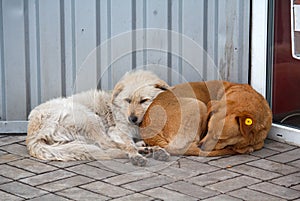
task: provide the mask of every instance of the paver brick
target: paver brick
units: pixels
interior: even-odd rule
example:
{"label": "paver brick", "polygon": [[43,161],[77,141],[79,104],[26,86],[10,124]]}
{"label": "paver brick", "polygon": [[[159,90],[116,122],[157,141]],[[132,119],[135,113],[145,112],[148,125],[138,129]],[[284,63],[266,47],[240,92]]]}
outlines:
{"label": "paver brick", "polygon": [[174,183],[173,183],[163,186],[165,188],[182,193],[183,194],[188,195],[192,197],[203,199],[214,196],[220,194],[216,191],[214,191],[197,185],[193,185],[193,184],[181,181],[179,181]]}
{"label": "paver brick", "polygon": [[224,193],[231,191],[247,186],[260,182],[260,180],[256,179],[246,176],[240,176],[235,178],[234,178],[223,181],[207,186],[209,188],[213,190],[216,190],[221,192]]}
{"label": "paver brick", "polygon": [[139,193],[134,193],[136,194],[133,194],[125,196],[118,198],[110,200],[112,201],[153,201],[153,198],[150,197]]}
{"label": "paver brick", "polygon": [[2,164],[18,160],[23,158],[23,157],[11,154],[6,154],[8,153],[1,155],[0,156],[0,164]]}
{"label": "paver brick", "polygon": [[184,194],[183,194],[173,191],[163,188],[159,187],[157,188],[152,189],[142,192],[142,193],[150,196],[154,198],[163,199],[161,200],[179,201],[183,201],[181,200],[188,201],[193,200],[193,201],[197,200],[197,199]]}
{"label": "paver brick", "polygon": [[116,175],[116,174],[105,170],[84,164],[83,164],[72,167],[66,169],[70,171],[71,171],[80,175],[86,176],[90,178],[99,180]]}
{"label": "paver brick", "polygon": [[182,168],[178,168],[170,166],[170,167],[164,169],[159,172],[159,174],[165,175],[172,178],[176,180],[185,179],[189,178],[198,174],[197,172],[193,171],[187,171],[187,170]]}
{"label": "paver brick", "polygon": [[285,176],[272,180],[272,184],[273,183],[286,187],[289,187],[294,186],[300,184],[300,171],[297,173]]}
{"label": "paver brick", "polygon": [[221,195],[215,196],[211,198],[205,199],[202,201],[242,201],[242,199],[235,198],[228,195],[223,194]]}
{"label": "paver brick", "polygon": [[221,168],[225,168],[229,166],[231,167],[237,165],[238,165],[251,161],[259,159],[257,157],[245,154],[242,155],[236,155],[224,158],[221,158],[217,160],[209,162],[208,164],[216,166]]}
{"label": "paver brick", "polygon": [[216,160],[220,158],[222,158],[222,156],[213,157],[209,157],[195,156],[189,156],[188,159],[203,163],[207,163],[207,162]]}
{"label": "paver brick", "polygon": [[146,170],[150,172],[154,172],[154,173],[163,171],[164,170],[170,167],[175,166],[173,167],[178,167],[179,159],[175,161],[172,161],[174,160],[166,162],[162,161],[158,161],[151,163],[154,165],[152,166],[148,166],[144,168]]}
{"label": "paver brick", "polygon": [[295,190],[277,185],[267,182],[263,182],[249,187],[250,189],[255,190],[269,194],[285,199],[295,199],[300,197],[300,191]]}
{"label": "paver brick", "polygon": [[55,193],[58,195],[60,195],[68,198],[73,200],[84,201],[101,200],[106,200],[111,199],[111,198],[95,193],[92,192],[87,190],[76,187],[71,188],[67,189],[66,189]]}
{"label": "paver brick", "polygon": [[58,180],[59,180],[70,177],[75,175],[76,174],[63,170],[57,170],[51,172],[40,174],[30,177],[25,178],[20,180],[21,182],[26,183],[32,186],[40,185],[46,183],[52,182]]}
{"label": "paver brick", "polygon": [[0,175],[2,175],[2,176],[17,180],[18,179],[20,179],[26,177],[33,176],[34,174],[24,170],[14,167],[4,164],[2,165],[0,165]]}
{"label": "paver brick", "polygon": [[294,146],[279,142],[269,139],[266,139],[264,144],[264,148],[265,147],[276,151],[283,152],[296,148]]}
{"label": "paver brick", "polygon": [[249,165],[264,169],[265,170],[274,172],[279,173],[284,175],[293,173],[299,171],[299,169],[292,166],[291,166],[284,164],[271,161],[265,159],[261,159],[259,160],[258,160],[247,163]]}
{"label": "paver brick", "polygon": [[128,183],[135,181],[140,180],[151,177],[157,176],[157,174],[155,173],[149,172],[145,170],[141,170],[139,171],[131,172],[126,174],[118,175],[104,180],[104,181],[114,185],[120,185]]}
{"label": "paver brick", "polygon": [[242,165],[236,166],[232,168],[230,168],[230,170],[238,173],[242,174],[259,179],[264,180],[269,180],[278,177],[282,176],[280,174],[264,170],[252,166],[246,165]]}
{"label": "paver brick", "polygon": [[91,161],[49,161],[51,162],[47,162],[47,164],[60,168],[65,168],[78,165],[81,164],[83,164]]}
{"label": "paver brick", "polygon": [[239,176],[241,174],[239,174],[225,170],[220,170],[206,174],[203,174],[199,176],[194,177],[187,180],[188,181],[196,184],[201,186],[205,186],[211,184],[217,183],[217,182],[221,181],[235,177]]}
{"label": "paver brick", "polygon": [[290,188],[300,191],[300,183],[299,185],[293,186]]}
{"label": "paver brick", "polygon": [[290,165],[300,169],[300,159],[289,163],[287,164]]}
{"label": "paver brick", "polygon": [[76,176],[72,177],[64,179],[49,183],[37,186],[40,188],[51,192],[53,192],[58,191],[69,188],[81,185],[94,181],[94,180],[91,179],[86,177],[80,176]]}
{"label": "paver brick", "polygon": [[23,200],[23,199],[14,195],[1,191],[0,192],[0,196],[1,200],[8,201],[16,201]]}
{"label": "paver brick", "polygon": [[6,136],[1,138],[0,142],[0,146],[2,146],[15,143],[23,141],[25,141],[26,136],[22,135],[13,135],[11,136]]}
{"label": "paver brick", "polygon": [[105,183],[101,181],[97,181],[95,182],[80,186],[80,187],[94,192],[103,195],[113,198],[117,198],[119,197],[128,195],[133,193],[132,191],[116,186],[114,186],[110,184]]}
{"label": "paver brick", "polygon": [[197,174],[202,174],[212,172],[217,170],[220,168],[214,167],[204,163],[200,163],[193,160],[190,160],[186,158],[183,158],[179,160],[179,164],[173,165],[176,167],[183,169],[187,171],[193,172]]}
{"label": "paver brick", "polygon": [[48,194],[32,199],[29,200],[31,201],[65,201],[69,200],[69,199],[53,194]]}
{"label": "paver brick", "polygon": [[165,176],[160,175],[158,176],[152,177],[141,180],[127,184],[123,185],[123,187],[124,187],[131,190],[138,192],[153,188],[158,187],[172,182],[175,180]]}
{"label": "paver brick", "polygon": [[256,191],[247,188],[243,188],[238,190],[230,192],[228,194],[233,196],[244,200],[255,201],[283,201],[283,199],[281,198],[270,195]]}
{"label": "paver brick", "polygon": [[8,193],[16,195],[20,197],[28,199],[31,198],[37,197],[47,193],[47,192],[40,189],[35,188],[28,185],[23,184],[18,182],[12,182],[6,184],[0,185],[0,189],[7,192]]}
{"label": "paver brick", "polygon": [[12,144],[4,146],[1,148],[12,154],[24,157],[29,157],[29,156],[26,146],[18,144]]}
{"label": "paver brick", "polygon": [[131,164],[124,164],[118,161],[112,160],[103,160],[101,161],[95,161],[88,163],[89,165],[103,169],[111,172],[118,173],[127,173],[140,170],[144,168],[142,167],[135,166]]}
{"label": "paver brick", "polygon": [[2,151],[0,146],[0,156],[6,154],[7,154],[7,152],[3,150]]}
{"label": "paver brick", "polygon": [[[13,180],[3,177],[4,176],[0,176],[0,185],[6,183],[10,182]],[[1,165],[0,167],[1,169]]]}
{"label": "paver brick", "polygon": [[120,159],[111,159],[113,160],[120,163],[126,164],[127,163],[131,163],[129,159],[127,158],[122,158]]}
{"label": "paver brick", "polygon": [[19,168],[24,169],[31,172],[38,173],[42,173],[55,170],[56,168],[52,166],[48,165],[38,161],[30,159],[22,159],[24,160],[20,160],[8,163],[11,165]]}
{"label": "paver brick", "polygon": [[277,151],[270,149],[263,147],[265,148],[263,148],[260,150],[255,151],[252,153],[251,154],[251,155],[262,158],[265,158],[276,154],[280,152],[278,151]]}
{"label": "paver brick", "polygon": [[282,163],[287,163],[298,159],[299,157],[300,152],[300,148],[296,149],[282,153],[269,157],[266,159]]}

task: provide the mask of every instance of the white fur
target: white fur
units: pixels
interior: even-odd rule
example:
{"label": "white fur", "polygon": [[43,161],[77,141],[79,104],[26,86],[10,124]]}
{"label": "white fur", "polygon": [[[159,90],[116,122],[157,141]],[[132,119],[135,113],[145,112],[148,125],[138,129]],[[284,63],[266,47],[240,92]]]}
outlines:
{"label": "white fur", "polygon": [[[152,73],[147,71],[137,71],[135,72],[127,73],[117,84],[112,94],[102,91],[96,90],[92,90],[74,95],[67,98],[59,98],[51,100],[38,106],[32,110],[29,116],[28,132],[26,141],[28,150],[31,156],[46,160],[59,160],[63,161],[95,159],[130,158],[133,164],[142,166],[146,164],[146,159],[138,153],[138,149],[134,144],[132,137],[139,137],[139,133],[138,124],[132,124],[128,120],[128,111],[135,112],[133,105],[139,110],[138,115],[140,115],[137,123],[141,121],[144,113],[154,97],[163,91],[156,86],[168,85]],[[145,97],[150,100],[140,105],[140,100]],[[125,101],[129,98],[132,98],[132,105]]]}

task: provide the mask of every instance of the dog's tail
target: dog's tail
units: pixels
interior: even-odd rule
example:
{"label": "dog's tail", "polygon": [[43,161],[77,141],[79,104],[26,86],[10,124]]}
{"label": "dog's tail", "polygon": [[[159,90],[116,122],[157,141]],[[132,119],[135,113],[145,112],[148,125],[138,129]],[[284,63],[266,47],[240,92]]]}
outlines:
{"label": "dog's tail", "polygon": [[47,144],[47,141],[43,139],[31,139],[33,140],[27,139],[27,148],[31,156],[44,160],[68,161],[81,160],[103,160],[115,158],[126,158],[126,153],[119,149],[115,148],[103,149],[96,144],[88,144],[84,141],[76,140],[71,141],[61,144],[62,143]]}

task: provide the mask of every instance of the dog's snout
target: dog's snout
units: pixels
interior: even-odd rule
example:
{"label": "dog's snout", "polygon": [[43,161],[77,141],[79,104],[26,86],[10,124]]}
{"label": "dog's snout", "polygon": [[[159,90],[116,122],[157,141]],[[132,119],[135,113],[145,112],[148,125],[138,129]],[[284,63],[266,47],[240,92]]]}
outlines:
{"label": "dog's snout", "polygon": [[134,124],[137,122],[138,118],[138,117],[134,115],[130,115],[128,118],[129,122],[133,123]]}

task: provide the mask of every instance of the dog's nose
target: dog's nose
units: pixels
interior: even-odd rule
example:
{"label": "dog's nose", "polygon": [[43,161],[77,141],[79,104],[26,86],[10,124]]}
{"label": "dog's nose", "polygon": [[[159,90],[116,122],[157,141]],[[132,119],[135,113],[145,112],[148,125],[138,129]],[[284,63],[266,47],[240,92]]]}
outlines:
{"label": "dog's nose", "polygon": [[138,119],[137,116],[133,115],[130,115],[128,118],[129,122],[133,123],[134,125],[136,123]]}

